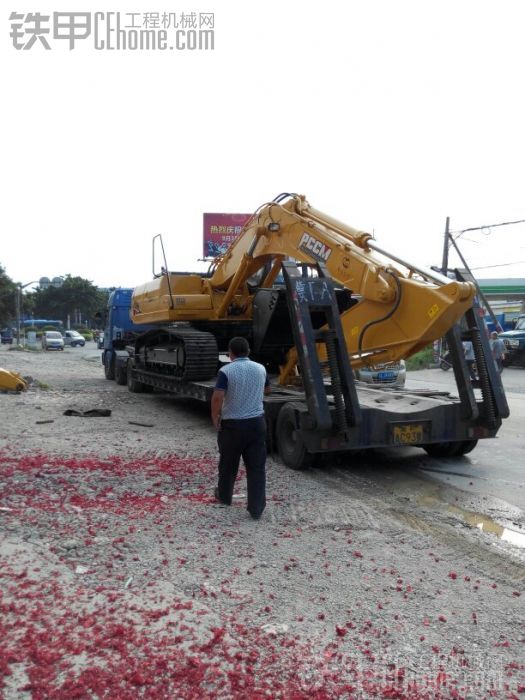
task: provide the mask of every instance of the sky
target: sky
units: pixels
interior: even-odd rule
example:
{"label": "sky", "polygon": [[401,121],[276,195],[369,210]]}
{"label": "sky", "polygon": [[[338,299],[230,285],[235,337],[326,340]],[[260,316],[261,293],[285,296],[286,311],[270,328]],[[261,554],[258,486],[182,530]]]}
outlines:
{"label": "sky", "polygon": [[[138,285],[152,278],[152,236],[162,232],[169,270],[202,270],[202,216],[204,212],[251,212],[283,191],[302,193],[314,207],[357,228],[373,232],[379,246],[419,266],[440,265],[446,216],[454,230],[525,219],[524,177],[525,123],[523,86],[525,6],[522,2],[380,0],[314,3],[307,0],[179,0],[173,1],[119,0],[99,6],[100,12],[120,12],[121,26],[155,21],[150,13],[174,13],[181,28],[183,15],[214,23],[214,50],[95,50],[93,33],[74,42],[53,37],[54,12],[90,13],[93,26],[97,4],[83,0],[20,3],[5,6],[0,37],[4,105],[0,141],[1,164],[0,263],[11,278],[27,286],[45,276],[79,275],[102,287]],[[464,234],[457,243],[478,278],[525,277],[525,223]],[[39,36],[30,47],[31,11],[49,17],[48,51]],[[176,28],[168,26],[168,43],[173,43]],[[101,18],[99,46],[108,23]],[[11,9],[23,17],[10,19]]]}

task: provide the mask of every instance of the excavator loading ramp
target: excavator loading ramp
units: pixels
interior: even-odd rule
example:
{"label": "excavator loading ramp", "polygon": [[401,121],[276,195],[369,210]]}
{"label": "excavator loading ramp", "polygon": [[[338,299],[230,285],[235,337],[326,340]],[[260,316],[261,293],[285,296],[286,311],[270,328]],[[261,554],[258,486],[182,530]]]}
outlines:
{"label": "excavator loading ramp", "polygon": [[[342,328],[332,280],[327,273],[324,263],[317,263],[318,277],[303,277],[293,262],[283,262],[283,274],[287,288],[287,299],[293,335],[301,372],[301,377],[311,422],[310,429],[330,430],[335,427],[340,434],[345,434],[349,428],[361,422],[361,412]],[[314,329],[311,321],[312,313],[322,313],[327,321],[322,328]],[[324,345],[327,362],[321,363],[318,352],[319,345]],[[331,413],[329,395],[336,410]]]}

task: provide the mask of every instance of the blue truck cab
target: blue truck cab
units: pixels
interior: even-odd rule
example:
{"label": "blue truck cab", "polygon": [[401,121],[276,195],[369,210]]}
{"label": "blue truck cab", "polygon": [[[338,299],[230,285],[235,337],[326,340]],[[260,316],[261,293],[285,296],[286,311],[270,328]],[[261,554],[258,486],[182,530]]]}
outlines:
{"label": "blue truck cab", "polygon": [[[137,325],[131,321],[130,312],[133,288],[117,288],[111,292],[108,301],[104,332],[103,348],[101,358],[106,378],[111,380],[116,378],[119,383],[125,383],[123,376],[116,376],[118,367],[121,368],[120,375],[125,364],[125,359],[129,356],[125,346],[133,343],[137,336],[154,327],[145,325]],[[120,357],[121,363],[117,362]]]}
{"label": "blue truck cab", "polygon": [[506,357],[504,361],[504,365],[520,365],[525,367],[525,315],[520,315],[517,320],[514,329],[499,334],[505,345],[506,353]]}

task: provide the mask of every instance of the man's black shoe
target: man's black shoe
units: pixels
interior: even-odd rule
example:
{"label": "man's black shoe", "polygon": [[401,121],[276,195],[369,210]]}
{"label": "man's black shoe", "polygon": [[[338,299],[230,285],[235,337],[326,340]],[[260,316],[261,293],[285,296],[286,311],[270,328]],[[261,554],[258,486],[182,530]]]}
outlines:
{"label": "man's black shoe", "polygon": [[219,489],[220,488],[216,487],[214,489],[214,497],[216,501],[217,502],[224,505],[231,505],[231,504],[224,502],[220,497],[219,493]]}

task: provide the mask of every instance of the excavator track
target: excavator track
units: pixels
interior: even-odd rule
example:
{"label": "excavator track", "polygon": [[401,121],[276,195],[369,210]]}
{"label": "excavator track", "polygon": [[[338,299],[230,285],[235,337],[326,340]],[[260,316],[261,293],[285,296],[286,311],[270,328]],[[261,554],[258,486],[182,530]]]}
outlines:
{"label": "excavator track", "polygon": [[218,368],[218,352],[216,338],[210,333],[196,330],[189,327],[167,327],[145,333],[140,340],[140,345],[137,349],[140,360],[145,369],[158,371],[185,381],[197,381],[211,379],[216,375]]}
{"label": "excavator track", "polygon": [[186,380],[201,380],[211,378],[217,374],[218,366],[218,351],[215,337],[210,333],[203,332],[193,329],[188,329],[174,334],[184,344],[185,360],[184,369],[182,378]]}

